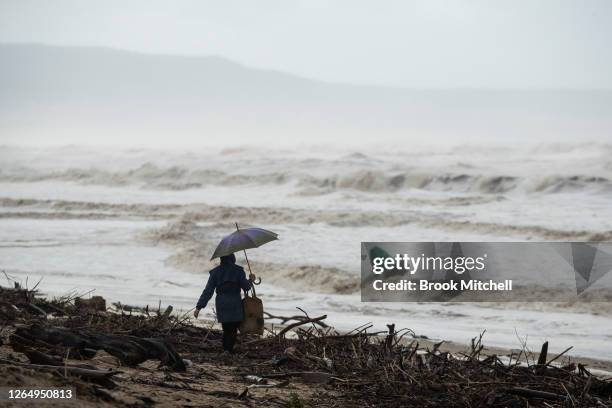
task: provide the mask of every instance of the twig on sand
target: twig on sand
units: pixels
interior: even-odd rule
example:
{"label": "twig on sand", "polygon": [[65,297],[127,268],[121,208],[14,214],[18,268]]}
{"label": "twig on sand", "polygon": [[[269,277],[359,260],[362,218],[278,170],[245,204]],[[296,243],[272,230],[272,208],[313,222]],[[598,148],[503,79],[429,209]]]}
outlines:
{"label": "twig on sand", "polygon": [[[301,308],[297,307],[297,309],[301,310],[306,316],[297,315],[291,316],[284,316],[274,315],[268,312],[264,312],[264,316],[268,319],[276,319],[281,321],[281,324],[284,324],[292,320],[301,321],[309,318],[308,314]],[[321,322],[316,322],[317,325],[323,328],[327,328],[329,327],[325,322],[319,321]]]}
{"label": "twig on sand", "polygon": [[277,334],[277,337],[282,337],[290,330],[296,327],[307,324],[311,323],[315,323],[325,319],[327,318],[327,315],[323,315],[315,318],[310,318],[291,324],[287,326]]}
{"label": "twig on sand", "polygon": [[88,369],[79,367],[69,366],[59,366],[49,365],[31,364],[0,358],[0,363],[19,366],[21,367],[46,371],[56,371],[56,372],[80,376],[93,379],[99,379],[108,378],[118,373],[117,371],[111,370]]}
{"label": "twig on sand", "polygon": [[562,352],[550,360],[546,363],[547,366],[558,359],[566,353],[572,349],[573,349],[573,346],[571,346],[567,348]]}
{"label": "twig on sand", "polygon": [[549,400],[566,400],[567,397],[565,395],[531,389],[518,387],[509,388],[508,392],[512,394],[528,397]]}

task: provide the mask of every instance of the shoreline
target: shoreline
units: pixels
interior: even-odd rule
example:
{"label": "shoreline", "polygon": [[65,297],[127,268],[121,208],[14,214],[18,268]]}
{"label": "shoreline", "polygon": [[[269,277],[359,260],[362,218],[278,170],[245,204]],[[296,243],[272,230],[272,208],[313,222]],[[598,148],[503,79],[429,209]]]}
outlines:
{"label": "shoreline", "polygon": [[[359,407],[365,404],[393,407],[412,405],[432,407],[483,403],[483,395],[493,404],[546,402],[549,406],[563,406],[568,398],[587,404],[612,402],[611,381],[594,374],[609,367],[612,363],[547,354],[548,341],[539,352],[512,352],[509,362],[504,356],[509,350],[486,347],[480,334],[468,346],[455,343],[436,343],[390,324],[386,333],[373,333],[369,324],[341,334],[325,323],[327,316],[270,316],[284,321],[282,327],[268,325],[268,337],[241,336],[235,356],[221,354],[221,334],[212,320],[193,322],[189,317],[172,314],[172,308],[109,311],[103,298],[66,298],[52,301],[36,296],[36,290],[22,289],[18,285],[14,288],[0,288],[0,318],[3,329],[0,333],[0,386],[12,388],[55,387],[75,389],[79,406],[227,406],[330,407],[334,406]],[[60,401],[56,406],[73,406],[74,401]]]}

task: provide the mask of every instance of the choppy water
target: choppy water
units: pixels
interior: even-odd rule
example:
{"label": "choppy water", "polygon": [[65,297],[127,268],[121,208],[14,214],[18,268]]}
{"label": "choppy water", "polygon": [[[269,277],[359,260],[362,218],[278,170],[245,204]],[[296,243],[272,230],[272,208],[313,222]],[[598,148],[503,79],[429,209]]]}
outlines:
{"label": "choppy water", "polygon": [[518,148],[453,147],[430,149],[403,147],[350,151],[311,146],[289,151],[240,148],[222,150],[158,151],[143,149],[104,150],[82,147],[34,148],[0,147],[0,269],[32,285],[42,277],[41,288],[52,295],[91,290],[110,299],[132,304],[172,304],[187,310],[193,307],[212,265],[208,259],[220,237],[232,231],[233,222],[261,226],[279,233],[282,239],[250,252],[255,272],[264,278],[258,292],[263,296],[267,310],[275,314],[294,314],[297,305],[315,314],[327,313],[331,322],[344,330],[371,321],[381,330],[390,321],[430,337],[465,342],[486,328],[490,345],[518,347],[517,332],[537,348],[539,342],[550,339],[553,352],[574,344],[576,355],[612,358],[607,346],[612,338],[612,309],[609,303],[572,305],[374,304],[359,302],[358,282],[361,241],[435,241],[612,240],[612,145],[549,145]]}

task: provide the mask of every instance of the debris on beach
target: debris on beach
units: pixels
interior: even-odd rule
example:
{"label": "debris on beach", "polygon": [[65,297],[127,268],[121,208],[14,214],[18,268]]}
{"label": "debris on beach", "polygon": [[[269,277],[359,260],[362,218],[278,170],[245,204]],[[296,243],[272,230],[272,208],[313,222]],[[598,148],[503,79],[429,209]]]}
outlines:
{"label": "debris on beach", "polygon": [[391,323],[385,332],[371,332],[372,325],[361,326],[348,333],[340,333],[325,323],[326,316],[310,316],[303,310],[295,316],[267,316],[268,322],[280,320],[281,326],[268,325],[266,337],[243,335],[235,356],[221,354],[221,331],[211,326],[196,326],[188,317],[172,314],[172,307],[151,309],[117,304],[107,311],[104,298],[83,299],[73,296],[49,300],[33,289],[26,289],[17,284],[11,288],[0,287],[0,386],[49,386],[74,388],[82,406],[95,406],[101,403],[110,406],[187,406],[370,407],[504,406],[581,407],[612,406],[612,381],[592,374],[587,367],[570,359],[565,354],[549,355],[547,342],[535,356],[525,348],[508,356],[487,354],[481,335],[476,337],[463,353],[442,352],[442,343],[420,345],[425,341],[408,329],[398,329]]}

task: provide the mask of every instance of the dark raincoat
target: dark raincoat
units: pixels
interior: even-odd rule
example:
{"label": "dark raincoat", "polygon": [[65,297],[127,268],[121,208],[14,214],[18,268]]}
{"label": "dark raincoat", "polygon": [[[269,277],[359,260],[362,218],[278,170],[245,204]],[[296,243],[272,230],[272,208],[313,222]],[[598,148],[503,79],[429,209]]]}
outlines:
{"label": "dark raincoat", "polygon": [[251,289],[251,282],[247,279],[246,274],[243,268],[235,264],[236,260],[235,255],[231,254],[221,258],[221,264],[210,271],[210,275],[207,284],[200,297],[196,307],[201,310],[207,305],[215,290],[217,294],[215,302],[217,318],[219,322],[239,322],[243,320],[243,309],[241,295],[241,290],[247,291]]}

